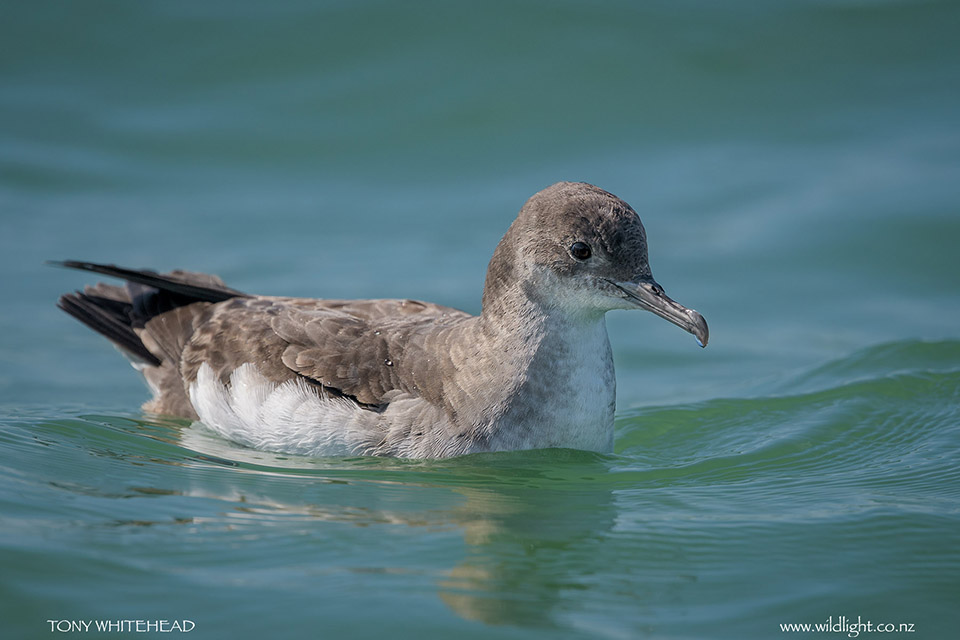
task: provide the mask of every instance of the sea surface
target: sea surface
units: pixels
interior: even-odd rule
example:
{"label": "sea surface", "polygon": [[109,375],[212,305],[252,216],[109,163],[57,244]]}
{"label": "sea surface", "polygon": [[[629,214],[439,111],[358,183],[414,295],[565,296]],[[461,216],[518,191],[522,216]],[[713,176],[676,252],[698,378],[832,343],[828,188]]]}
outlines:
{"label": "sea surface", "polygon": [[[960,3],[885,0],[504,2],[3,1],[0,45],[0,638],[135,636],[161,621],[191,622],[194,638],[705,638],[855,637],[956,638],[960,623]],[[299,458],[252,451],[220,439],[199,424],[140,412],[148,394],[138,375],[106,341],[54,308],[58,295],[92,282],[91,276],[45,265],[45,260],[82,259],[139,267],[209,271],[248,292],[319,297],[408,297],[478,312],[486,262],[526,197],[557,180],[591,181],[631,202],[646,223],[654,275],[673,298],[704,313],[712,329],[709,347],[651,314],[614,312],[607,319],[619,378],[615,453],[556,450],[487,454],[440,461]],[[831,631],[783,631],[786,624],[829,624]]]}

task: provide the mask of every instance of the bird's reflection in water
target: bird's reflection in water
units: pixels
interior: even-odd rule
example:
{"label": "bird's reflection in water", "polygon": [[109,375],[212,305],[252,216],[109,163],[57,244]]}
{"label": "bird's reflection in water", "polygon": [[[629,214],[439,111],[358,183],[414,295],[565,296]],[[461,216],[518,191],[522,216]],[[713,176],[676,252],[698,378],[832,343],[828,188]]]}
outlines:
{"label": "bird's reflection in water", "polygon": [[539,487],[501,487],[482,491],[460,490],[467,500],[459,512],[467,546],[466,556],[438,585],[441,599],[462,617],[490,624],[521,624],[525,626],[553,626],[557,607],[571,601],[571,594],[589,588],[589,568],[596,565],[587,558],[594,555],[616,520],[611,489],[598,486],[584,490],[584,483],[545,480]]}
{"label": "bird's reflection in water", "polygon": [[[250,518],[260,513],[266,523],[280,515],[311,521],[348,522],[364,527],[384,524],[435,530],[452,526],[461,529],[466,548],[457,564],[441,572],[436,584],[440,599],[462,618],[496,625],[553,626],[557,615],[577,600],[576,594],[590,587],[592,567],[616,521],[613,486],[609,481],[611,460],[603,455],[569,450],[556,450],[483,454],[445,461],[415,462],[367,458],[355,461],[284,458],[230,444],[196,424],[177,429],[178,445],[189,448],[195,464],[222,466],[224,474],[199,474],[200,482],[187,493],[238,503],[238,518],[223,518],[243,522],[244,528],[254,524]],[[267,463],[272,465],[259,479],[250,467]],[[348,492],[331,501],[330,483]]]}

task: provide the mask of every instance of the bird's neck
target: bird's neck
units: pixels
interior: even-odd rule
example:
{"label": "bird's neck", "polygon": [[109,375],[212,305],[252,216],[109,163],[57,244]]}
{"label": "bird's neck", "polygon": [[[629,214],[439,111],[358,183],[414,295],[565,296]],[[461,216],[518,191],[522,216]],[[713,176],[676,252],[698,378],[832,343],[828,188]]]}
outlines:
{"label": "bird's neck", "polygon": [[485,298],[485,307],[477,323],[477,331],[492,348],[483,350],[485,362],[476,361],[475,365],[494,372],[503,395],[498,398],[497,424],[492,425],[492,448],[500,449],[564,447],[606,451],[612,447],[613,416],[615,401],[615,380],[612,356],[603,313],[571,313],[544,303],[519,288],[502,292],[498,299]]}

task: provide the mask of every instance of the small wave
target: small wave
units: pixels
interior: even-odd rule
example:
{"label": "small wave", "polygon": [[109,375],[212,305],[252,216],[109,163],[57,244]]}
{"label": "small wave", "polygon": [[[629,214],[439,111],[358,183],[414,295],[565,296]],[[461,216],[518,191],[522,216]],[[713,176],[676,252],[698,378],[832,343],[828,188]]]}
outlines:
{"label": "small wave", "polygon": [[843,509],[869,509],[884,505],[943,512],[957,509],[960,487],[960,359],[960,342],[905,342],[870,348],[797,377],[797,384],[785,386],[791,393],[751,398],[719,399],[688,405],[636,409],[618,419],[618,452],[637,463],[630,469],[634,481],[656,485],[699,487],[724,484],[740,486],[730,497],[735,503],[745,496],[769,503],[771,510],[783,511],[776,503],[786,496],[809,514],[818,510],[817,504],[832,500]]}
{"label": "small wave", "polygon": [[905,340],[874,345],[857,351],[847,356],[816,367],[809,371],[801,373],[779,384],[772,392],[794,394],[800,391],[832,387],[864,380],[871,380],[908,373],[918,374],[960,371],[960,341],[954,340],[926,341],[922,340]]}

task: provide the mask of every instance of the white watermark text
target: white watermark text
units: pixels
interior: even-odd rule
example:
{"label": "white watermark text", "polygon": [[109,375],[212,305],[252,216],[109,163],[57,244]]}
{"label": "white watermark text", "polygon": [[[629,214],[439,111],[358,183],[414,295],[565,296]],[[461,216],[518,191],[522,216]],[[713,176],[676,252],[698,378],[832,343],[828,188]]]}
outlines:
{"label": "white watermark text", "polygon": [[91,632],[108,633],[189,633],[196,627],[195,623],[190,620],[156,620],[108,619],[74,620],[50,619],[46,621],[50,626],[49,631],[56,633],[87,633]]}
{"label": "white watermark text", "polygon": [[845,616],[839,616],[835,619],[832,615],[826,621],[818,623],[780,623],[780,631],[786,633],[801,633],[820,632],[844,633],[850,638],[856,638],[862,633],[914,633],[914,623],[901,622],[897,623],[873,622],[869,620],[863,621],[862,616],[857,616],[856,622]]}

